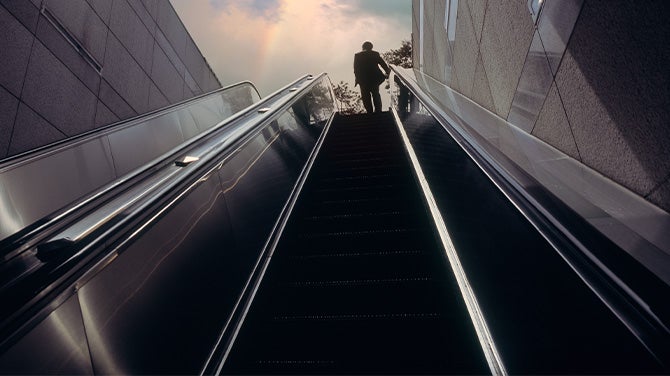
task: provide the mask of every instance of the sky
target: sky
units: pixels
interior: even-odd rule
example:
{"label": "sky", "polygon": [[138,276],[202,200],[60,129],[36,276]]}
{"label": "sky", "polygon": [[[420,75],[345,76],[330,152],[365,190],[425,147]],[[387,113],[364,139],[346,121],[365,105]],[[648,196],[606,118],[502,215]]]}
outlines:
{"label": "sky", "polygon": [[305,74],[317,74],[327,71],[333,84],[343,80],[353,87],[353,54],[361,50],[362,42],[368,40],[372,42],[375,50],[382,52],[400,47],[401,40],[410,40],[411,30],[411,0],[170,0],[173,6],[223,86],[246,80],[253,82],[264,97]]}

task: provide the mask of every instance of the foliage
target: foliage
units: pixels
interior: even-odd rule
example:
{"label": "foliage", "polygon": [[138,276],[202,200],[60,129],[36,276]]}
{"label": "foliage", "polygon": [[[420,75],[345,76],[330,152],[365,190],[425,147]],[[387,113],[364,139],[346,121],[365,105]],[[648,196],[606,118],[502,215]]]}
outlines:
{"label": "foliage", "polygon": [[315,122],[320,122],[327,119],[330,115],[332,107],[333,101],[330,90],[329,85],[326,85],[323,81],[311,89],[310,93],[306,95],[305,99],[308,111],[310,114],[311,124]]}
{"label": "foliage", "polygon": [[412,45],[410,41],[404,40],[401,43],[401,47],[397,49],[392,49],[386,52],[382,53],[382,56],[387,63],[391,64],[405,68],[412,68]]}
{"label": "foliage", "polygon": [[346,82],[340,81],[338,84],[334,85],[333,89],[336,99],[340,102],[341,106],[340,113],[346,115],[350,114],[363,113],[364,109],[358,92],[350,88]]}

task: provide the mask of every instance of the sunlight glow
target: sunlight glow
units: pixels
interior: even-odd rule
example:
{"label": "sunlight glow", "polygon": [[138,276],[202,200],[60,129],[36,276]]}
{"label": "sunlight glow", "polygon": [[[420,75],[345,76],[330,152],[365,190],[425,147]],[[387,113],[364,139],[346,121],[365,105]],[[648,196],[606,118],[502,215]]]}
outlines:
{"label": "sunlight glow", "polygon": [[267,95],[300,75],[328,72],[333,82],[346,81],[353,87],[353,54],[359,51],[364,40],[371,40],[379,52],[399,47],[401,41],[410,39],[411,27],[411,0],[389,0],[373,2],[357,0],[273,0],[270,5],[258,1],[194,0],[171,0],[172,4],[215,73],[223,85],[249,79],[256,84],[262,95]]}

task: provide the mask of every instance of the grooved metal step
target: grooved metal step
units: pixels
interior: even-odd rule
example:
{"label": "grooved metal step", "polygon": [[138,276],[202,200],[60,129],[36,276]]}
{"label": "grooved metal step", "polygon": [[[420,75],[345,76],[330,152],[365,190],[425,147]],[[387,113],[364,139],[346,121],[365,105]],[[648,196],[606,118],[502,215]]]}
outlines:
{"label": "grooved metal step", "polygon": [[280,240],[259,290],[223,369],[225,373],[487,373],[488,367],[454,279],[435,235],[400,139],[389,113],[369,115],[339,116],[332,125]]}

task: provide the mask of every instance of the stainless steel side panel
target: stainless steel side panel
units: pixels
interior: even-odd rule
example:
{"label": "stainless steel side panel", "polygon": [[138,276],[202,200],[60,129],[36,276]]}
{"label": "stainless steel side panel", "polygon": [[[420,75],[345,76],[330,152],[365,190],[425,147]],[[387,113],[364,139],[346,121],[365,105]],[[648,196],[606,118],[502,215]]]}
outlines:
{"label": "stainless steel side panel", "polygon": [[261,132],[223,166],[220,172],[223,189],[225,193],[234,234],[241,263],[240,267],[249,275],[272,227],[273,226],[302,166],[293,158],[283,158],[280,153],[282,133],[278,123],[275,123]]}
{"label": "stainless steel side panel", "polygon": [[322,127],[301,123],[289,111],[250,140],[232,157],[173,208],[140,235],[112,261],[80,289],[79,293],[94,366],[97,373],[152,374],[175,373],[193,374],[200,371],[226,322],[301,171]]}
{"label": "stainless steel side panel", "polygon": [[77,296],[75,294],[34,328],[0,357],[0,369],[3,374],[93,374],[93,369],[91,363],[80,309]]}
{"label": "stainless steel side panel", "polygon": [[225,202],[216,173],[204,181],[159,221],[154,224],[112,262],[79,290],[84,320],[96,373],[111,374],[173,373],[186,374],[197,373],[214,342],[234,299],[238,286],[230,281],[241,279],[236,268],[236,255],[225,208]]}

